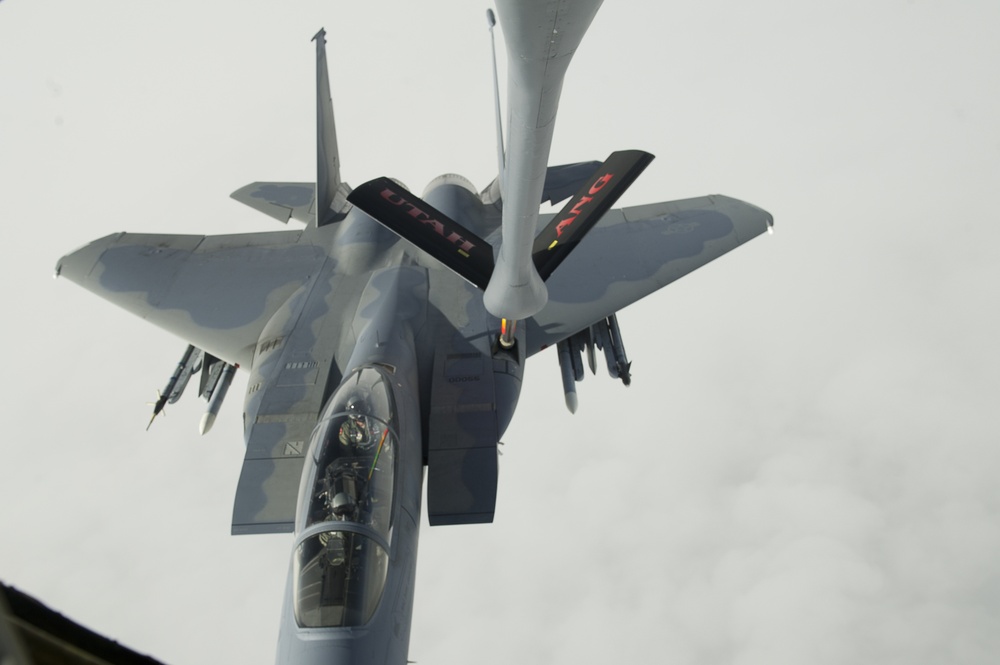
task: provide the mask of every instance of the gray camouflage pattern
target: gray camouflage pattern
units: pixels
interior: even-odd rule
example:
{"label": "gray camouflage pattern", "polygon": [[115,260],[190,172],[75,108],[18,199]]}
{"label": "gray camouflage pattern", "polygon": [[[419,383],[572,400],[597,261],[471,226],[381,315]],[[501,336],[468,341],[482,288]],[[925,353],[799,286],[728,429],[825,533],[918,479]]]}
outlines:
{"label": "gray camouflage pattern", "polygon": [[[565,200],[591,177],[599,162],[546,166],[563,74],[601,2],[501,2],[498,7],[509,50],[526,56],[510,74],[518,88],[509,103],[511,130],[504,175],[479,192],[459,175],[440,176],[425,190],[424,201],[493,245],[498,268],[487,290],[493,300],[414,244],[397,236],[346,200],[350,188],[341,178],[322,30],[317,35],[317,183],[255,182],[234,192],[231,197],[283,223],[295,220],[304,227],[270,232],[213,236],[118,233],[101,238],[59,259],[55,273],[249,374],[243,412],[246,452],[233,509],[232,533],[296,533],[278,648],[279,662],[406,663],[424,466],[427,470],[427,513],[431,525],[492,522],[497,490],[497,445],[514,414],[527,358],[611,318],[616,312],[766,231],[774,220],[757,206],[719,195],[615,209],[608,212],[543,284],[523,253],[553,216],[538,214],[538,202]],[[334,468],[320,468],[320,451],[337,448],[334,416],[328,410],[359,395],[362,377],[379,376],[390,386],[395,410],[387,421],[378,450],[392,433],[392,530],[332,516],[312,525],[304,517],[320,505],[306,478]],[[350,568],[344,561],[356,553],[322,554],[323,582],[305,600],[295,578],[304,548],[314,543],[360,542],[355,551],[388,553],[384,567]],[[347,617],[357,599],[330,582],[327,573],[334,569],[351,571],[338,583],[358,585],[383,574],[371,615],[353,625]],[[501,320],[491,313],[532,312],[518,324],[512,350],[497,345]],[[299,616],[305,601],[321,605],[308,610],[331,624],[306,628]],[[379,467],[377,453],[370,463],[368,482]]]}

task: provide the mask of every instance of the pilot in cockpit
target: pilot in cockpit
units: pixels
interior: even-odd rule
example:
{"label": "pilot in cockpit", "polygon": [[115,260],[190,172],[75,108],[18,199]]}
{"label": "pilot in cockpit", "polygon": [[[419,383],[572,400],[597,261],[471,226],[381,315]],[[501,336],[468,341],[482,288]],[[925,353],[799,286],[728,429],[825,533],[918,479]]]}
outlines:
{"label": "pilot in cockpit", "polygon": [[330,512],[334,518],[343,521],[355,521],[358,507],[356,499],[345,492],[342,491],[335,494],[328,500]]}
{"label": "pilot in cockpit", "polygon": [[347,407],[347,417],[339,430],[338,438],[343,446],[353,446],[360,451],[364,451],[372,447],[373,441],[367,419],[362,413],[357,401],[352,400]]}
{"label": "pilot in cockpit", "polygon": [[358,494],[360,477],[352,464],[341,464],[333,463],[328,467],[323,479],[318,485],[320,489],[316,496],[319,500],[317,504],[317,512],[313,521],[358,521],[360,507]]}

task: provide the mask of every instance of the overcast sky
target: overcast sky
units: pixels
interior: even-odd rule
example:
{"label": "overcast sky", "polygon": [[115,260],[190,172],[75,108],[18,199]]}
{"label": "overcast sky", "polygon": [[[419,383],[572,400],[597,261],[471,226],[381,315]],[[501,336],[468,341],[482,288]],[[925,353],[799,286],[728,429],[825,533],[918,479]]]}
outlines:
{"label": "overcast sky", "polygon": [[[775,215],[776,235],[760,238],[620,314],[635,381],[629,390],[599,374],[580,385],[580,413],[566,412],[553,352],[530,361],[518,413],[506,435],[495,524],[422,530],[410,657],[424,664],[469,663],[994,663],[1000,650],[1000,389],[1000,223],[995,201],[1000,184],[1000,3],[846,0],[835,3],[764,0],[757,2],[608,2],[601,10],[567,74],[551,163],[601,159],[617,148],[644,148],[658,157],[621,201],[625,206],[719,192],[755,203]],[[211,434],[197,436],[202,403],[189,395],[144,433],[150,401],[172,371],[185,343],[51,275],[59,256],[110,231],[218,234],[281,229],[280,224],[227,198],[252,180],[314,180],[314,32],[326,26],[344,178],[351,184],[390,174],[419,192],[437,174],[457,171],[484,187],[496,172],[485,4],[470,2],[170,2],[8,0],[0,4],[0,194],[3,204],[4,441],[0,458],[0,577],[114,639],[175,665],[273,662],[291,536],[229,537],[233,495],[243,456],[240,410],[246,378],[240,374]]]}

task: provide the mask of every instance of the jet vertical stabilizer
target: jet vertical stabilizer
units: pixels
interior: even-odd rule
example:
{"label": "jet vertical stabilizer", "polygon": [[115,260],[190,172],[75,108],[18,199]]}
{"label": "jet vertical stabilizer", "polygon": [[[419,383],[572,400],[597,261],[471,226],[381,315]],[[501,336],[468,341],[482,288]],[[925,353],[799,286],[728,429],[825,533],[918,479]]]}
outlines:
{"label": "jet vertical stabilizer", "polygon": [[253,182],[231,193],[232,198],[284,223],[294,219],[310,225],[321,226],[343,220],[350,207],[346,197],[352,189],[340,178],[340,162],[325,46],[325,30],[321,29],[313,38],[316,43],[316,115],[317,137],[317,167],[315,184],[299,182]]}
{"label": "jet vertical stabilizer", "polygon": [[325,29],[321,29],[312,39],[316,42],[317,56],[317,175],[315,200],[316,212],[316,225],[321,226],[342,219],[347,205],[346,196],[350,190],[340,179],[340,163],[325,47]]}
{"label": "jet vertical stabilizer", "polygon": [[498,0],[497,9],[508,55],[508,127],[503,192],[502,243],[494,272],[484,296],[485,306],[492,315],[512,319],[523,319],[538,313],[547,303],[547,290],[532,261],[532,252],[538,215],[562,84],[571,59],[601,4],[601,0],[579,0],[572,3],[556,0],[526,3],[515,0]]}

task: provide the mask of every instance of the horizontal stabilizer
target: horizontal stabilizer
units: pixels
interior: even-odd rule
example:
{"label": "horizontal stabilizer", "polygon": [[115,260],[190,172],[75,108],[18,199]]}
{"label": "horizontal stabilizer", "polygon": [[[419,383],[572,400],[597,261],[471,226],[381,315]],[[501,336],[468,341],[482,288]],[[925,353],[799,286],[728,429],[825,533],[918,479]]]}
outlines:
{"label": "horizontal stabilizer", "polygon": [[[542,194],[540,200],[541,204],[547,203],[555,205],[570,197],[601,166],[601,162],[593,161],[551,166],[547,168]],[[502,196],[499,175],[480,194],[481,200],[487,204],[496,204],[502,201]]]}
{"label": "horizontal stabilizer", "polygon": [[551,166],[547,169],[542,195],[542,203],[549,203],[555,205],[565,200],[574,194],[597,170],[601,166],[601,162],[591,161],[563,165]]}
{"label": "horizontal stabilizer", "polygon": [[347,199],[374,219],[403,238],[409,241],[479,288],[485,290],[494,269],[493,251],[490,244],[428,204],[392,180],[382,177],[368,182],[354,189]]}
{"label": "horizontal stabilizer", "polygon": [[313,183],[274,182],[254,182],[234,191],[230,197],[276,219],[285,224],[292,218],[305,223],[312,221],[313,215],[311,210],[314,198],[315,188]]}
{"label": "horizontal stabilizer", "polygon": [[654,158],[651,154],[638,150],[616,151],[590,176],[567,203],[559,214],[554,217],[535,239],[532,258],[540,277],[545,281],[593,226],[597,223]]}

